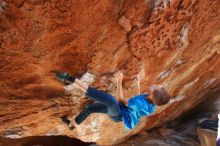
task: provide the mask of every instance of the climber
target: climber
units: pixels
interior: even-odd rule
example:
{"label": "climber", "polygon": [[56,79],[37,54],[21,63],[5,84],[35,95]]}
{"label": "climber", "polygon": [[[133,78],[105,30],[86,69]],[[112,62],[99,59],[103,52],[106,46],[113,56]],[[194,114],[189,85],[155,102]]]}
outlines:
{"label": "climber", "polygon": [[115,77],[117,82],[117,93],[116,97],[118,98],[118,102],[115,98],[115,97],[105,92],[96,89],[89,86],[85,84],[80,80],[64,72],[56,71],[55,73],[58,79],[64,83],[67,84],[73,83],[79,87],[80,89],[84,91],[87,96],[91,99],[92,99],[98,102],[86,106],[80,114],[75,118],[75,122],[78,124],[82,123],[91,113],[104,113],[109,115],[111,119],[115,122],[118,122],[123,121],[126,129],[133,129],[138,123],[140,118],[144,116],[148,116],[149,115],[155,111],[155,105],[163,105],[169,102],[170,98],[170,96],[167,92],[164,87],[160,86],[153,86],[152,91],[152,96],[151,96],[147,94],[143,94],[135,96],[129,99],[128,98],[124,98],[122,90],[122,81],[123,75],[120,71],[116,73]]}

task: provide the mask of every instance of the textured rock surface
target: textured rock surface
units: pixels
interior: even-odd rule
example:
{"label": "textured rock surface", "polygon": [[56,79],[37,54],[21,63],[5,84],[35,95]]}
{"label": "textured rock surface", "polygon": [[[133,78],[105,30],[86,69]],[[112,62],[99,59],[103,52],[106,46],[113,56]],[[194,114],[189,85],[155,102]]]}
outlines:
{"label": "textured rock surface", "polygon": [[75,145],[81,146],[85,146],[92,145],[89,143],[85,143],[77,139],[71,138],[64,136],[35,136],[31,137],[28,137],[16,139],[6,138],[0,138],[0,145],[3,146],[65,146],[77,146]]}
{"label": "textured rock surface", "polygon": [[[176,145],[181,146],[199,146],[201,145],[198,140],[197,137],[196,128],[188,127],[192,129],[187,129],[187,128],[181,131],[182,132],[169,128],[161,128],[158,130],[156,130],[157,132],[154,131],[149,133],[145,132],[141,132],[141,133],[132,137],[127,141],[122,144],[118,144],[117,146],[172,146]],[[211,143],[216,141],[212,139]],[[161,131],[163,132],[160,132]]]}
{"label": "textured rock surface", "polygon": [[201,143],[202,146],[209,146],[214,145],[212,146],[216,145],[216,141],[217,133],[216,131],[209,130],[198,128],[198,131],[197,129]]}
{"label": "textured rock surface", "polygon": [[[17,138],[36,135],[66,135],[79,138],[84,141],[102,144],[114,144],[125,140],[144,129],[148,129],[158,126],[179,116],[220,91],[220,67],[220,4],[218,0],[171,0],[104,0],[100,1],[80,0],[53,0],[49,1],[41,0],[5,0],[0,10],[0,136]],[[141,92],[147,92],[150,85],[157,84],[162,84],[166,85],[171,95],[175,98],[165,106],[157,108],[154,114],[142,120],[140,125],[136,129],[129,131],[124,129],[122,123],[117,124],[110,121],[106,115],[96,114],[92,115],[80,126],[74,132],[69,130],[65,124],[60,120],[60,116],[67,115],[73,118],[79,111],[81,106],[85,101],[84,95],[67,87],[65,91],[61,84],[56,81],[50,72],[55,69],[67,71],[77,76],[89,72],[94,75],[93,86],[114,94],[115,86],[112,78],[115,71],[122,69],[125,75],[124,82],[124,89],[126,97],[137,94],[137,88],[136,75],[141,74]]]}

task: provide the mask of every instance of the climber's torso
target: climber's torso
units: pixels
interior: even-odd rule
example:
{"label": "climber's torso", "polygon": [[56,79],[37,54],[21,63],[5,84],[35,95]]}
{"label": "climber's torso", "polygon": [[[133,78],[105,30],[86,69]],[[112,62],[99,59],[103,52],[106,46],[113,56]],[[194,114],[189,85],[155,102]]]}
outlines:
{"label": "climber's torso", "polygon": [[150,115],[152,113],[155,111],[155,105],[154,103],[150,103],[146,98],[147,95],[148,97],[148,94],[142,94],[133,97],[129,99],[128,104],[127,106],[121,103],[119,103],[119,104],[121,111],[122,121],[124,122],[125,128],[129,129],[133,129],[138,123],[141,117]]}

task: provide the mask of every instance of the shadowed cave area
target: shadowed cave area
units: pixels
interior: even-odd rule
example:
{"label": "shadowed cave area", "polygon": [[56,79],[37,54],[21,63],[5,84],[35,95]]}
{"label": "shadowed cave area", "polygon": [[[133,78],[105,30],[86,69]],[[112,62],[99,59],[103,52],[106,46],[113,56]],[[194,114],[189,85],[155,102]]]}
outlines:
{"label": "shadowed cave area", "polygon": [[[74,144],[78,139],[86,144],[111,145],[147,144],[158,141],[166,145],[165,141],[173,136],[175,132],[183,134],[185,130],[168,129],[170,124],[175,126],[186,125],[189,122],[181,123],[181,121],[189,121],[201,113],[212,112],[219,113],[219,104],[220,81],[220,2],[216,0],[204,1],[192,0],[81,0],[0,0],[0,135],[3,142],[13,141],[4,138],[20,139],[35,136],[29,139],[41,138],[47,141],[44,136],[53,136],[64,135],[70,137],[48,137],[48,141],[59,141],[63,140]],[[65,116],[72,121],[85,106],[92,102],[74,85],[64,85],[56,80],[53,71],[58,70],[67,72],[79,78],[87,84],[116,96],[115,73],[120,70],[123,72],[123,90],[125,98],[129,98],[140,93],[148,93],[151,86],[156,85],[163,85],[172,97],[168,104],[156,107],[156,111],[149,116],[142,118],[138,126],[131,130],[126,130],[122,122],[114,123],[106,114],[92,114],[81,124],[73,130],[69,129],[66,123],[62,121],[61,117]],[[216,137],[216,132],[204,131],[195,125],[195,129],[198,139],[191,144],[206,144],[206,135],[213,142]],[[190,141],[186,144],[191,145]]]}

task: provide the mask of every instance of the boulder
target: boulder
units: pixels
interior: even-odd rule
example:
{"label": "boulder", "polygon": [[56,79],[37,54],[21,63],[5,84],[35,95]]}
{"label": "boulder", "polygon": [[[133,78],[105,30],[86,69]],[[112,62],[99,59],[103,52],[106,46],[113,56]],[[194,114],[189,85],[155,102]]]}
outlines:
{"label": "boulder", "polygon": [[201,145],[202,146],[212,146],[216,145],[217,132],[215,131],[206,129],[198,128],[197,130],[199,137]]}
{"label": "boulder", "polygon": [[[95,1],[85,0],[81,1],[75,0],[54,0],[48,1],[42,0],[32,1],[20,0],[16,1],[4,0],[4,9],[1,5],[0,16],[0,136],[4,137],[17,138],[32,136],[63,135],[77,138],[86,142],[95,142],[101,145],[110,145],[119,143],[144,130],[160,126],[178,117],[185,112],[190,110],[203,101],[207,100],[220,91],[220,43],[220,8],[219,0],[206,1],[192,0],[136,0],[107,0]],[[165,86],[173,98],[167,105],[156,108],[156,112],[150,116],[141,119],[139,126],[132,130],[126,130],[122,122],[118,123],[112,122],[107,115],[93,114],[73,131],[61,120],[61,116],[66,116],[72,120],[81,110],[87,98],[78,89],[65,87],[54,78],[52,70],[62,70],[79,77],[90,75],[83,81],[90,81],[92,75],[93,81],[88,83],[92,86],[105,91],[114,95],[116,90],[113,76],[116,71],[123,70],[124,76],[123,84],[125,96],[129,98],[138,93],[138,84],[142,92],[148,92],[149,87],[156,84]],[[136,80],[137,75],[141,75],[140,82]]]}

